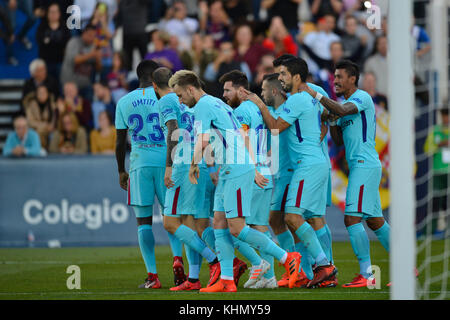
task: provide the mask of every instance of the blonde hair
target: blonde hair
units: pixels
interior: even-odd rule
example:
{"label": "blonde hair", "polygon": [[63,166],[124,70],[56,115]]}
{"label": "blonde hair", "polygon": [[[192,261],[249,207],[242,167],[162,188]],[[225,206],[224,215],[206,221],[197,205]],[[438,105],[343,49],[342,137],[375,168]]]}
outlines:
{"label": "blonde hair", "polygon": [[79,126],[79,122],[77,117],[74,112],[72,112],[66,111],[60,115],[58,123],[58,130],[60,133],[64,133],[64,128],[63,119],[67,116],[69,116],[72,122],[73,127],[72,132],[72,133],[76,133],[78,130]]}
{"label": "blonde hair", "polygon": [[202,85],[200,80],[196,73],[192,71],[188,70],[179,70],[170,78],[168,83],[170,88],[174,88],[176,85],[184,87],[184,86],[191,85],[197,89],[201,89]]}

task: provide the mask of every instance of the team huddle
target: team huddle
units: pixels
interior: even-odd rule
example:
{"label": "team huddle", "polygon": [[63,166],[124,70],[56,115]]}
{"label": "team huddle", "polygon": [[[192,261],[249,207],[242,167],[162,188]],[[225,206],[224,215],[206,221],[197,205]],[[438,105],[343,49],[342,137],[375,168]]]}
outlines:
{"label": "team huddle", "polygon": [[[153,207],[155,195],[162,207],[164,227],[168,233],[173,256],[174,287],[169,290],[199,290],[203,292],[236,292],[240,278],[248,268],[247,263],[236,257],[236,249],[251,265],[244,288],[305,287],[309,289],[338,286],[337,271],[333,261],[331,232],[325,220],[326,208],[331,205],[331,167],[326,136],[329,132],[336,145],[344,145],[350,171],[346,199],[345,222],[352,247],[360,266],[359,275],[342,287],[362,287],[374,283],[371,268],[369,241],[362,220],[373,230],[385,249],[389,251],[389,226],[383,217],[378,189],[381,177],[381,165],[375,147],[375,109],[370,95],[357,88],[359,67],[347,59],[336,64],[335,90],[344,100],[339,102],[332,100],[321,87],[306,82],[309,71],[305,60],[286,54],[273,61],[276,73],[266,75],[262,83],[261,97],[249,91],[249,84],[245,74],[237,70],[225,74],[218,80],[223,86],[223,100],[205,93],[200,79],[193,71],[182,70],[175,73],[151,60],[142,61],[137,68],[140,87],[119,100],[116,110],[117,145],[116,149],[120,186],[128,192],[128,204],[133,207],[138,222],[138,241],[148,274],[142,288],[162,288],[157,273],[152,226]],[[203,289],[198,278],[203,257],[209,264],[209,281]],[[125,169],[125,162],[128,134],[131,142],[129,174]],[[284,275],[277,281],[274,271],[276,260],[286,269]],[[186,277],[182,257],[183,243],[190,271]],[[273,241],[269,226],[277,238],[277,243]]]}

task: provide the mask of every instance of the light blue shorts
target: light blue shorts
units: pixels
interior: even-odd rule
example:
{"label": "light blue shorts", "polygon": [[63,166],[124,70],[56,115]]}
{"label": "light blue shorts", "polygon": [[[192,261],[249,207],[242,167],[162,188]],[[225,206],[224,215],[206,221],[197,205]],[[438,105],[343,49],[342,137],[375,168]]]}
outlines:
{"label": "light blue shorts", "polygon": [[199,184],[203,184],[202,190],[204,190],[204,196],[199,199],[196,206],[196,210],[195,219],[206,219],[214,216],[214,212],[213,208],[214,202],[214,193],[216,188],[211,179],[207,168],[201,167],[200,172]]}
{"label": "light blue shorts", "polygon": [[285,212],[287,213],[302,214],[309,212],[308,216],[319,217],[325,215],[326,209],[329,172],[328,164],[320,164],[316,165],[296,168],[292,177],[289,187],[287,196]]}
{"label": "light blue shorts", "polygon": [[328,185],[327,192],[327,202],[326,206],[329,207],[333,206],[332,205],[332,171],[330,167],[329,169]]}
{"label": "light blue shorts", "polygon": [[291,175],[284,175],[276,179],[274,179],[274,185],[272,197],[270,206],[270,210],[275,211],[279,211],[284,212],[286,203],[287,196],[289,185],[291,181],[293,172],[292,173]]}
{"label": "light blue shorts", "polygon": [[164,184],[164,177],[165,167],[143,167],[132,171],[129,173],[128,194],[128,205],[141,206],[149,206],[154,204],[155,194],[162,207],[164,205],[164,201],[167,189]]}
{"label": "light blue shorts", "polygon": [[246,223],[250,225],[269,226],[269,218],[271,197],[273,189],[271,188],[267,188],[263,189],[259,187],[255,184],[253,191],[250,216],[246,217]]}
{"label": "light blue shorts", "polygon": [[190,165],[183,165],[173,168],[172,175],[172,181],[174,182],[174,186],[169,189],[167,189],[165,201],[165,206],[163,214],[167,216],[192,215],[196,216],[198,206],[204,207],[203,206],[205,187],[205,183],[201,181],[205,180],[205,174],[201,172],[199,180],[197,185],[192,184],[189,179],[189,171]]}
{"label": "light blue shorts", "polygon": [[379,189],[382,172],[382,167],[377,168],[352,168],[350,171],[346,196],[346,205],[345,214],[348,215],[362,217],[364,220],[370,218],[379,217],[383,217]]}
{"label": "light blue shorts", "polygon": [[248,217],[250,214],[254,184],[255,171],[253,169],[242,175],[234,178],[224,179],[219,179],[218,185],[217,185],[214,197],[214,212],[225,212],[226,217],[227,219],[239,217]]}

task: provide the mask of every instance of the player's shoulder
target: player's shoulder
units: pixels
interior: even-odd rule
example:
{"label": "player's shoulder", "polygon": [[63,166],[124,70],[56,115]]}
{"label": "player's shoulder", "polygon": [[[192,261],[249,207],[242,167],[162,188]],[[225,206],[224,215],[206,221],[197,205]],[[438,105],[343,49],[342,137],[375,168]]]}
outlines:
{"label": "player's shoulder", "polygon": [[313,83],[308,82],[307,85],[314,90],[319,93],[326,97],[329,97],[328,93],[320,86]]}

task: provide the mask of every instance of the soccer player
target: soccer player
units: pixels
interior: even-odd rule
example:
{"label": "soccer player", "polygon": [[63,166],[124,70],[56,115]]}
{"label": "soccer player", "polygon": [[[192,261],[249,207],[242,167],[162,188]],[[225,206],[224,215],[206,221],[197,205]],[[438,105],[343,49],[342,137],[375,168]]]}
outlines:
{"label": "soccer player", "polygon": [[164,177],[164,183],[168,189],[166,193],[163,222],[166,230],[175,236],[186,245],[186,253],[189,264],[189,276],[188,280],[170,290],[174,291],[189,290],[199,290],[201,286],[199,279],[201,255],[210,263],[210,283],[215,283],[220,273],[220,265],[216,256],[206,245],[197,234],[194,217],[198,208],[203,207],[206,181],[193,186],[189,181],[188,174],[194,146],[193,131],[194,127],[193,114],[186,106],[180,103],[177,96],[167,84],[172,75],[170,69],[162,67],[154,71],[153,80],[156,93],[160,98],[158,104],[160,119],[167,136],[167,148],[166,165]]}
{"label": "soccer player", "polygon": [[[221,100],[206,94],[202,89],[200,81],[197,75],[191,71],[181,70],[174,74],[169,83],[183,103],[190,107],[195,107],[195,119],[201,123],[193,159],[189,173],[190,182],[197,185],[199,177],[199,170],[198,163],[202,160],[204,150],[210,146],[210,137],[212,142],[216,163],[222,164],[216,189],[214,203],[214,229],[220,230],[216,235],[216,246],[221,265],[221,273],[220,280],[213,286],[201,289],[200,292],[236,292],[236,287],[233,278],[233,267],[234,249],[231,234],[255,248],[272,255],[280,261],[291,274],[292,280],[291,286],[295,283],[300,262],[300,255],[296,252],[289,253],[279,247],[262,233],[246,225],[245,218],[249,215],[253,188],[255,182],[262,187],[267,183],[267,179],[256,171],[254,165],[248,161],[248,156],[252,154],[251,145],[246,145],[239,122],[233,114],[232,109]],[[271,268],[269,264],[262,259],[260,278]]]}
{"label": "soccer player", "polygon": [[[159,116],[157,106],[157,100],[152,83],[152,73],[158,66],[157,62],[150,60],[140,62],[137,68],[137,74],[141,86],[120,99],[117,105],[115,125],[117,132],[116,157],[118,166],[120,187],[128,191],[128,205],[132,206],[137,218],[138,228],[138,239],[141,252],[147,269],[148,276],[141,288],[160,288],[161,285],[157,275],[154,248],[155,243],[152,228],[153,201],[156,195],[160,204],[163,205],[166,189],[163,183],[166,149],[166,145],[163,132],[159,125]],[[169,235],[170,242],[174,257],[173,265],[175,284],[184,282],[185,277],[182,259],[182,246],[180,241]],[[129,133],[132,147],[130,158],[130,174],[125,171],[125,161],[127,142],[127,133]]]}
{"label": "soccer player", "polygon": [[314,271],[314,277],[305,285],[309,288],[317,287],[323,282],[333,277],[337,271],[334,265],[330,263],[314,230],[306,220],[310,220],[316,229],[323,226],[322,218],[325,213],[328,183],[328,164],[321,146],[321,112],[317,101],[302,93],[298,93],[299,86],[305,82],[308,74],[308,68],[306,62],[299,58],[281,61],[279,79],[284,89],[291,93],[276,120],[264,103],[257,95],[247,92],[250,100],[257,104],[268,127],[272,130],[279,130],[280,133],[288,128],[289,152],[294,171],[287,192],[285,208],[285,220],[291,230],[294,230],[300,241],[312,258],[317,266]]}
{"label": "soccer player", "polygon": [[385,220],[382,213],[379,190],[382,169],[378,154],[375,149],[376,120],[374,104],[369,94],[357,87],[359,76],[359,67],[354,63],[348,60],[342,60],[336,64],[335,77],[334,82],[336,93],[344,98],[343,102],[339,103],[326,97],[309,87],[302,85],[299,89],[306,92],[316,99],[331,112],[330,133],[336,145],[345,145],[346,157],[350,169],[346,197],[346,207],[344,221],[350,237],[351,244],[360,266],[360,274],[349,283],[344,284],[343,287],[365,287],[368,283],[373,284],[370,255],[369,240],[361,220],[365,220],[367,224],[375,233],[385,249],[389,252],[389,236],[390,226]]}
{"label": "soccer player", "polygon": [[[270,203],[273,185],[270,170],[267,164],[267,130],[258,107],[250,101],[244,100],[241,94],[241,88],[245,89],[249,89],[249,85],[247,77],[244,73],[238,70],[227,72],[218,80],[223,86],[224,92],[223,96],[228,105],[234,109],[233,112],[243,128],[245,133],[250,134],[249,137],[256,154],[256,169],[269,181],[267,185],[262,188],[254,184],[250,215],[246,219],[246,223],[253,228],[263,233],[269,238],[272,238],[268,228],[269,220]],[[249,250],[244,250],[244,246],[240,245],[238,250],[252,263],[248,281],[244,284],[244,288],[274,288],[278,287],[274,271],[272,256],[260,251],[261,257],[257,255],[253,249]],[[258,282],[257,279],[260,272],[259,266],[261,262],[261,258],[268,262],[271,267]]]}

